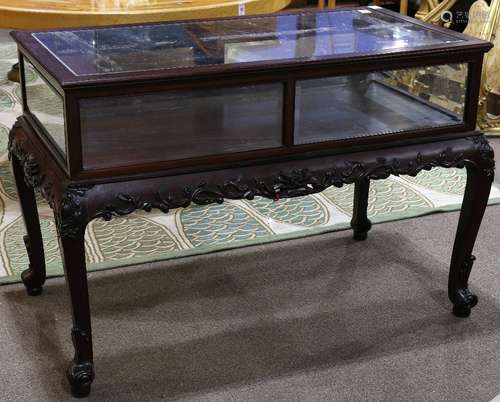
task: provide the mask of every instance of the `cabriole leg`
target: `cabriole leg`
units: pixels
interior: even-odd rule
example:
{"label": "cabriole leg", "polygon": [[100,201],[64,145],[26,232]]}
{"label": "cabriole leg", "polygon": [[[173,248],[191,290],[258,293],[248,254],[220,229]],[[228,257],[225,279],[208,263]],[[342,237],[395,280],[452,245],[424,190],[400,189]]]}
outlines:
{"label": "cabriole leg", "polygon": [[493,179],[493,174],[491,169],[485,169],[479,164],[467,164],[467,182],[462,206],[457,231],[452,255],[449,279],[449,297],[453,305],[453,313],[459,317],[468,317],[473,307],[477,304],[478,298],[468,288],[468,280],[475,258],[472,254],[473,248],[488,200]]}
{"label": "cabriole leg", "polygon": [[70,236],[59,231],[59,238],[66,280],[70,295],[73,320],[72,337],[75,353],[73,361],[68,371],[68,378],[70,382],[72,393],[75,397],[83,397],[89,394],[94,377],[91,327],[87,277],[85,257],[84,236],[84,227],[80,230]]}
{"label": "cabriole leg", "polygon": [[46,277],[45,261],[43,243],[35,194],[33,187],[29,186],[26,182],[23,168],[18,158],[14,155],[11,156],[13,170],[22,213],[27,233],[24,237],[24,241],[27,251],[29,259],[29,268],[22,272],[21,277],[29,295],[37,295],[41,294]]}
{"label": "cabriole leg", "polygon": [[363,178],[355,182],[353,210],[353,216],[351,222],[351,226],[354,232],[353,237],[356,240],[366,240],[368,231],[369,231],[372,225],[367,216],[369,189],[370,182],[369,179]]}

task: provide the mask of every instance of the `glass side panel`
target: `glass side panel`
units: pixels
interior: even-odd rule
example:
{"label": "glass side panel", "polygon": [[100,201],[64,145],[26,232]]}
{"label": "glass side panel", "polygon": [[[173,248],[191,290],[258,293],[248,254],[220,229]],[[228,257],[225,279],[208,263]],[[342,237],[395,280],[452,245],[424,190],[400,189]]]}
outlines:
{"label": "glass side panel", "polygon": [[27,106],[31,114],[38,120],[63,155],[67,154],[66,153],[65,122],[63,100],[60,94],[55,91],[41,76],[34,66],[24,58],[24,65],[36,73],[32,77],[32,73],[27,81],[25,77],[26,100]]}
{"label": "glass side panel", "polygon": [[281,83],[250,85],[249,86],[162,92],[151,94],[81,99],[80,110],[84,169],[129,165],[237,152],[250,150],[279,147],[282,143],[283,87]]}
{"label": "glass side panel", "polygon": [[461,124],[463,120],[468,64],[455,64],[369,73],[298,81],[296,88],[295,131],[295,143],[300,144],[367,136],[380,135],[419,129],[426,129]]}
{"label": "glass side panel", "polygon": [[222,20],[136,26],[114,27],[33,33],[33,36],[76,75],[94,75],[225,64],[264,61],[299,59],[304,60],[353,53],[369,54],[384,51],[404,51],[405,49],[461,41],[454,37],[369,8],[359,10],[343,10],[267,16]]}

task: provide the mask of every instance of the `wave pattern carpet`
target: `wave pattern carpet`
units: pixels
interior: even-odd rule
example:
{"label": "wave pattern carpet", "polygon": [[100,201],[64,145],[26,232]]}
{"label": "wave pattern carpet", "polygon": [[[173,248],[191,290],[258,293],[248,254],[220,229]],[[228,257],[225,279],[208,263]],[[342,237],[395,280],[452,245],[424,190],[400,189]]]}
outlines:
{"label": "wave pattern carpet", "polygon": [[[353,193],[353,186],[346,186],[340,189],[331,188],[319,194],[295,199],[285,199],[277,202],[261,198],[251,201],[228,201],[221,205],[194,206],[164,214],[158,211],[150,213],[139,213],[107,222],[99,220],[91,222],[86,232],[86,247],[89,270],[109,268],[209,252],[348,228],[351,217]],[[0,44],[0,283],[19,282],[20,272],[27,267],[28,261],[23,242],[24,226],[18,205],[16,192],[7,153],[8,133],[17,116],[21,114],[19,85],[6,80],[6,73],[17,58],[16,49],[12,42],[4,38]],[[460,206],[465,183],[465,170],[453,169],[435,169],[430,172],[422,172],[416,177],[392,177],[388,180],[373,182],[370,192],[369,215],[374,223],[414,217],[441,211],[457,210]],[[52,213],[47,204],[40,198],[39,203],[49,276],[62,275],[62,268]],[[27,80],[36,87],[40,80],[34,70],[27,70]],[[500,190],[495,187],[492,192],[491,203],[500,203]],[[50,104],[44,104],[44,109],[49,118],[53,112]],[[45,90],[40,84],[39,91]]]}

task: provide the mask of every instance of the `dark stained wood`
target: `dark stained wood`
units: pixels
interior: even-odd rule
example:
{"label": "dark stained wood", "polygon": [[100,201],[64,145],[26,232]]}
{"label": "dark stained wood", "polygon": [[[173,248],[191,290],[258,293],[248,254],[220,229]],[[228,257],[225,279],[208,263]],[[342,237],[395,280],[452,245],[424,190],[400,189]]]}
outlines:
{"label": "dark stained wood", "polygon": [[361,178],[355,182],[353,206],[353,213],[351,221],[351,226],[353,230],[353,236],[354,240],[366,240],[368,231],[370,230],[372,225],[367,216],[370,183],[369,179]]}
{"label": "dark stained wood", "polygon": [[82,227],[77,236],[72,237],[64,235],[63,228],[61,221],[62,217],[60,213],[55,212],[55,218],[58,223],[58,233],[61,250],[66,281],[70,295],[73,323],[71,334],[75,352],[72,364],[69,367],[67,373],[73,395],[78,397],[89,395],[91,384],[94,378],[93,361],[93,352],[89,302],[85,256],[85,243],[84,239],[85,227]]}
{"label": "dark stained wood", "polygon": [[26,184],[24,171],[25,165],[21,163],[16,155],[11,156],[13,170],[22,213],[27,234],[24,237],[24,242],[26,247],[29,260],[29,268],[22,272],[21,276],[29,295],[39,295],[42,291],[42,287],[46,278],[45,260],[43,243],[37,205],[34,190],[34,183]]}
{"label": "dark stained wood", "polygon": [[[274,62],[251,62],[240,65],[233,65],[199,66],[192,68],[158,70],[143,72],[116,74],[105,76],[76,76],[72,74],[44,47],[31,35],[34,31],[15,31],[11,34],[16,41],[30,48],[30,52],[38,59],[42,61],[42,65],[53,73],[62,86],[67,88],[75,86],[125,82],[130,83],[157,79],[204,76],[212,76],[218,74],[228,75],[248,71],[257,71],[261,74],[275,70],[286,71],[296,68],[319,66],[326,64],[329,68],[345,63],[356,64],[363,61],[367,61],[373,64],[384,63],[392,59],[401,62],[408,56],[417,54],[423,58],[427,58],[440,54],[446,54],[488,51],[493,46],[487,42],[449,30],[444,30],[431,24],[423,23],[387,10],[376,10],[393,17],[411,22],[427,29],[443,33],[449,36],[464,41],[439,45],[433,45],[422,47],[408,48],[406,52],[394,53],[390,48],[375,55],[349,55],[341,54],[336,57],[320,58],[305,62],[301,60],[278,60]],[[230,17],[203,21],[218,21],[240,19],[242,17]],[[300,14],[304,12],[299,10],[279,14],[282,16],[287,15]],[[267,15],[243,17],[248,20],[257,19]],[[196,22],[194,21],[172,21],[170,24]],[[364,7],[350,9],[355,10]],[[135,26],[133,24],[123,26]]]}
{"label": "dark stained wood", "polygon": [[283,121],[283,146],[290,147],[294,145],[294,127],[295,99],[296,81],[293,79],[287,79],[284,89]]}
{"label": "dark stained wood", "polygon": [[83,151],[82,160],[84,169],[135,165],[148,162],[158,162],[273,148],[282,147],[283,95],[283,84],[274,83],[236,87],[229,87],[182,91],[171,91],[123,97],[105,97],[82,100],[80,104],[81,127]]}
{"label": "dark stained wood", "polygon": [[469,63],[469,69],[467,83],[466,106],[464,110],[464,120],[468,126],[469,131],[476,128],[476,124],[478,108],[478,101],[474,101],[479,98],[480,85],[482,77],[482,72],[483,54],[479,54],[474,62]]}
{"label": "dark stained wood", "polygon": [[[470,315],[471,309],[478,303],[478,298],[469,290],[468,285],[469,276],[474,262],[476,258],[472,253],[478,232],[487,204],[494,176],[492,171],[485,173],[482,164],[473,161],[467,164],[467,182],[462,206],[451,260],[448,290],[449,297],[454,306],[453,310],[455,314],[460,317],[466,317]],[[491,149],[484,148],[481,152],[493,158],[493,153]]]}
{"label": "dark stained wood", "polygon": [[[383,51],[377,54],[339,55],[326,59],[266,62],[184,68],[92,77],[74,76],[28,32],[16,32],[21,63],[25,57],[63,98],[66,117],[67,161],[56,149],[48,134],[26,107],[10,133],[9,148],[27,231],[31,266],[22,277],[29,292],[40,294],[45,276],[42,242],[33,188],[39,189],[54,211],[71,302],[75,356],[68,373],[73,395],[82,397],[89,393],[94,376],[91,327],[84,244],[85,227],[91,220],[101,218],[107,220],[139,210],[151,211],[154,207],[164,212],[192,204],[222,203],[226,199],[252,199],[257,196],[278,199],[318,193],[331,186],[355,184],[352,225],[356,240],[364,240],[371,226],[367,213],[370,180],[384,179],[392,175],[414,175],[436,167],[468,169],[467,186],[455,242],[449,277],[449,295],[455,315],[466,317],[478,299],[467,287],[473,260],[472,251],[492,182],[494,166],[493,151],[482,134],[474,131],[483,54],[492,44],[411,20],[415,24],[460,40],[452,43],[397,52]],[[316,143],[298,144],[296,121],[296,82],[302,80],[381,71],[464,62],[469,64],[464,121],[443,122],[435,127],[401,127],[402,118],[377,108],[377,118],[385,119],[386,127],[405,131],[362,137],[343,138],[349,128],[349,120],[332,119],[325,127],[313,118],[303,130],[304,137],[313,136]],[[239,87],[276,85],[281,99],[273,112],[267,102],[257,102],[252,117],[246,114],[249,109],[225,107],[224,102],[186,102],[172,115],[154,107],[135,110],[134,100],[196,91],[200,94],[235,90]],[[357,124],[367,103],[358,95],[352,93],[353,113],[349,119]],[[104,105],[112,99],[127,104],[125,109],[112,108],[115,114],[101,114]],[[318,109],[326,103],[334,105],[337,100],[326,97],[308,102]],[[442,113],[443,109],[428,110],[428,103],[421,101],[419,117],[429,113]],[[259,130],[251,130],[250,119],[260,120]],[[337,136],[332,136],[328,126],[339,123]],[[80,108],[84,103],[96,105],[95,110]]]}

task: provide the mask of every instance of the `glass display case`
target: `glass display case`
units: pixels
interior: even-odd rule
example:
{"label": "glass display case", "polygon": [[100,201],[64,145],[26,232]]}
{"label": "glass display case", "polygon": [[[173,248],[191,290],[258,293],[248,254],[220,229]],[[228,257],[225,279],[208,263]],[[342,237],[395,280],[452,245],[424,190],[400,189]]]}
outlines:
{"label": "glass display case", "polygon": [[[21,276],[29,295],[41,294],[46,275],[44,249],[34,188],[38,189],[53,209],[73,316],[72,337],[75,353],[67,374],[74,397],[88,396],[95,376],[86,264],[85,228],[94,218],[108,220],[141,211],[159,210],[165,213],[194,204],[203,205],[259,197],[277,200],[319,193],[333,186],[354,185],[351,225],[354,240],[365,240],[372,225],[367,215],[371,181],[404,175],[416,176],[421,171],[436,168],[467,168],[467,181],[450,266],[448,293],[455,316],[467,317],[479,300],[467,286],[474,259],[472,250],[487,203],[494,174],[493,151],[482,134],[475,129],[483,55],[492,44],[374,7],[370,7],[176,23],[13,33],[19,49],[24,111],[9,133],[9,151],[27,234],[24,238],[30,263]],[[23,79],[28,66],[40,75],[36,82]],[[366,275],[367,288],[373,288],[374,275]],[[135,352],[124,359],[137,357]]]}
{"label": "glass display case", "polygon": [[[475,123],[470,97],[478,90],[474,77],[490,44],[403,17],[374,6],[364,8],[202,21],[35,32],[18,32],[13,35],[20,45],[22,63],[38,71],[42,79],[36,83],[23,84],[25,114],[53,147],[53,152],[71,175],[83,171],[88,175],[103,169],[118,168],[124,172],[137,166],[168,168],[177,162],[183,165],[209,164],[221,157],[235,161],[258,157],[284,157],[308,149],[335,150],[374,141],[381,142],[463,131],[473,128]],[[458,80],[441,80],[435,70],[445,72],[462,71]],[[40,94],[50,95],[51,110],[40,110]],[[417,85],[425,87],[426,91],[416,90]]]}

